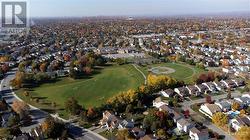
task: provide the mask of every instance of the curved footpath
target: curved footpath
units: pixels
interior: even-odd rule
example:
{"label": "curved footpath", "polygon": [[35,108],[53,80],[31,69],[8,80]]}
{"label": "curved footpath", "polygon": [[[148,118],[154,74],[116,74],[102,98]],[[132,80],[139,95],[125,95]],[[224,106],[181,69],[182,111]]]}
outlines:
{"label": "curved footpath", "polygon": [[[69,124],[69,133],[74,136],[74,139],[85,140],[106,140],[106,138],[102,137],[102,136],[87,129],[85,129],[74,123],[70,123],[70,121],[68,120],[63,119],[55,115],[51,114],[50,114],[31,105],[29,105],[30,107],[30,114],[32,118],[33,124],[29,126],[25,127],[23,127],[20,129],[24,132],[28,132],[33,128],[37,127],[40,123],[42,123],[47,116],[50,115],[55,118],[62,120],[64,122]],[[1,82],[0,88],[2,99],[3,97],[10,106],[11,106],[14,100],[17,100],[24,101],[18,97],[13,91],[10,85],[10,81],[15,78],[14,77],[17,69],[13,69],[13,70],[7,73],[5,77]]]}
{"label": "curved footpath", "polygon": [[140,73],[141,73],[142,77],[143,75],[144,81],[145,86],[147,83],[147,78],[143,72],[138,68],[136,64],[132,64],[135,69]]}

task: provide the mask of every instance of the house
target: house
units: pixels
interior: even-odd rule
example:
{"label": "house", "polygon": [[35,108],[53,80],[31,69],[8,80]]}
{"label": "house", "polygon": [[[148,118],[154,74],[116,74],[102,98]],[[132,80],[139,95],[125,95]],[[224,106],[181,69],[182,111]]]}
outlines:
{"label": "house", "polygon": [[250,93],[246,93],[241,95],[243,96],[241,97],[246,97],[250,98]]}
{"label": "house", "polygon": [[236,83],[231,80],[225,80],[227,81],[222,80],[221,83],[225,85],[227,89],[228,87],[228,89],[230,88],[233,89],[231,88],[236,88],[237,87]]}
{"label": "house", "polygon": [[189,86],[185,87],[188,89],[190,95],[199,96],[200,94],[200,93],[199,89],[195,86]]}
{"label": "house", "polygon": [[196,128],[197,127],[192,127],[189,132],[189,136],[191,140],[208,140],[209,138],[209,134],[207,130],[201,130],[201,131]]}
{"label": "house", "polygon": [[161,107],[163,105],[167,105],[167,103],[162,101],[161,97],[156,98],[153,102],[153,106],[157,108]]}
{"label": "house", "polygon": [[181,97],[185,97],[189,95],[189,92],[187,88],[185,87],[178,87],[180,88],[175,88],[174,91]]}
{"label": "house", "polygon": [[119,124],[120,120],[114,115],[108,111],[104,111],[106,112],[103,112],[103,117],[100,121],[100,125],[104,127],[107,127],[108,129],[112,128],[111,129],[117,128]]}
{"label": "house", "polygon": [[193,124],[189,123],[188,121],[183,118],[182,118],[178,120],[177,121],[176,125],[177,123],[177,129],[181,132],[183,132],[188,133],[191,128],[193,127]]}
{"label": "house", "polygon": [[160,94],[165,97],[170,98],[168,97],[173,97],[174,93],[175,92],[171,89],[168,89],[164,91],[160,91]]}
{"label": "house", "polygon": [[41,125],[38,126],[30,131],[29,134],[32,138],[39,139],[44,139],[45,136],[44,136]]}
{"label": "house", "polygon": [[218,91],[221,91],[223,87],[221,87],[219,82],[213,82],[213,83]]}
{"label": "house", "polygon": [[123,121],[119,123],[118,128],[119,129],[127,129],[125,128],[130,129],[134,127],[134,123],[131,121],[123,120]]}
{"label": "house", "polygon": [[198,84],[200,85],[195,85],[198,89],[200,93],[207,93],[209,90],[210,89],[206,86],[202,84]]}
{"label": "house", "polygon": [[218,101],[220,102],[215,102],[215,105],[218,105],[222,111],[226,111],[224,112],[231,110],[231,104],[227,101]]}
{"label": "house", "polygon": [[180,114],[175,111],[172,112],[174,113],[170,114],[173,116],[173,120],[175,123],[179,120],[183,118]]}
{"label": "house", "polygon": [[240,79],[236,79],[238,80],[233,80],[237,85],[237,86],[241,87],[239,86],[244,86],[246,84],[244,80]]}
{"label": "house", "polygon": [[235,100],[246,106],[250,106],[250,98],[246,97],[238,97],[233,99]]}
{"label": "house", "polygon": [[172,109],[167,105],[163,105],[159,107],[159,111],[164,111],[168,113],[173,113],[173,109]]}
{"label": "house", "polygon": [[200,109],[199,110],[199,111],[210,118],[212,118],[213,114],[215,114],[217,112],[221,112],[221,109],[218,105],[214,104],[206,104],[208,103],[201,105]]}
{"label": "house", "polygon": [[210,88],[208,89],[213,92],[221,90],[220,88],[217,88],[215,84],[213,83],[215,82],[209,82],[205,83],[202,83]]}
{"label": "house", "polygon": [[130,130],[131,134],[133,134],[136,139],[137,137],[137,139],[145,136],[145,131],[137,127],[135,127]]}
{"label": "house", "polygon": [[229,123],[232,128],[236,131],[237,131],[243,126],[250,126],[250,121],[249,117],[243,116],[245,117],[238,117],[229,121],[231,122]]}

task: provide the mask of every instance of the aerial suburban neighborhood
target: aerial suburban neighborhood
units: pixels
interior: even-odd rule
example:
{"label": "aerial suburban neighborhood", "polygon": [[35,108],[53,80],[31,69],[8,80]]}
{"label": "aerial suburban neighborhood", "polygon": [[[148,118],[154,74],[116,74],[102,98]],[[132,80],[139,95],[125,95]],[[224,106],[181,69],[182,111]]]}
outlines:
{"label": "aerial suburban neighborhood", "polygon": [[[244,6],[250,4],[245,0],[225,0],[221,3],[214,0],[204,1],[209,7],[202,9],[195,7],[204,5],[196,2],[199,0],[190,0],[189,3],[179,0],[175,2],[154,0],[163,3],[162,7],[146,0],[137,1],[123,0],[119,2],[108,0],[99,1],[94,4],[88,0],[84,1],[72,0],[72,2],[62,0],[50,5],[51,0],[39,0],[26,4],[27,1],[17,2],[6,0],[9,5],[30,8],[30,18],[23,18],[13,21],[11,20],[20,16],[16,11],[12,11],[15,15],[9,19],[2,15],[0,30],[0,140],[101,140],[250,140],[250,20],[249,11],[244,11]],[[24,19],[30,22],[25,27],[15,23]],[[6,2],[1,2],[3,10],[6,15]],[[171,4],[173,12],[168,6],[164,7],[164,4]],[[137,5],[143,5],[137,9],[130,8]],[[41,13],[41,7],[48,10]],[[181,11],[176,5],[183,7]],[[216,12],[219,6],[221,12]],[[125,8],[127,14],[122,14]],[[236,9],[229,9],[233,5]],[[166,11],[155,14],[161,10]],[[198,10],[193,12],[192,8]],[[8,20],[12,21],[6,25]],[[216,8],[212,6],[218,4]],[[168,14],[172,12],[176,14]]]}

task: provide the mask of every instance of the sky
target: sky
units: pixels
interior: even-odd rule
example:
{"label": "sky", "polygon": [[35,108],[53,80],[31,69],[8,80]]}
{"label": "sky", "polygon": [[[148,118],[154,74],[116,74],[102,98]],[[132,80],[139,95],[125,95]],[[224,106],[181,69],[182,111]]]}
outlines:
{"label": "sky", "polygon": [[229,13],[238,12],[250,12],[250,0],[30,0],[29,6],[30,12],[30,16],[35,17],[73,17],[96,16],[158,16],[181,15],[186,15],[209,14],[224,13],[231,12]]}

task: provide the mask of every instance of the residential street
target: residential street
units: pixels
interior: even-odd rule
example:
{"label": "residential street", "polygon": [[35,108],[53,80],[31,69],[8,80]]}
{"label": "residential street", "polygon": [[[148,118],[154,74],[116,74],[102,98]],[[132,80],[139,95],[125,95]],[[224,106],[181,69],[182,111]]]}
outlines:
{"label": "residential street", "polygon": [[[13,69],[13,70],[7,73],[5,78],[1,81],[1,85],[0,87],[2,98],[5,98],[6,102],[10,105],[12,105],[13,101],[16,100],[20,100],[22,101],[19,97],[18,98],[12,90],[12,89],[10,85],[10,81],[14,78],[16,71],[16,69]],[[98,134],[91,131],[78,126],[75,124],[69,124],[69,133],[73,135],[75,139],[84,140],[105,140],[105,138],[104,138]],[[30,105],[30,114],[33,120],[33,124],[29,126],[25,127],[23,127],[20,129],[24,132],[28,132],[33,128],[37,127],[39,124],[43,122],[45,118],[49,115],[48,113],[39,109],[35,107]],[[53,114],[52,117],[55,117]]]}
{"label": "residential street", "polygon": [[[225,132],[225,131],[219,128],[215,125],[206,119],[198,113],[193,110],[192,110],[190,106],[193,104],[202,103],[204,103],[206,99],[204,98],[202,99],[194,100],[190,101],[186,101],[182,103],[181,102],[182,108],[183,110],[187,110],[187,108],[190,112],[190,115],[193,116],[195,116],[201,120],[203,120],[203,122],[204,126],[205,126],[213,131],[219,133],[217,134],[223,135],[225,136],[225,140],[234,140],[234,137],[229,134],[229,132]],[[227,94],[221,94],[223,95],[212,96],[212,100],[217,100],[222,99],[227,97]],[[242,94],[236,91],[234,92],[232,92],[232,98],[235,97],[239,96]]]}

